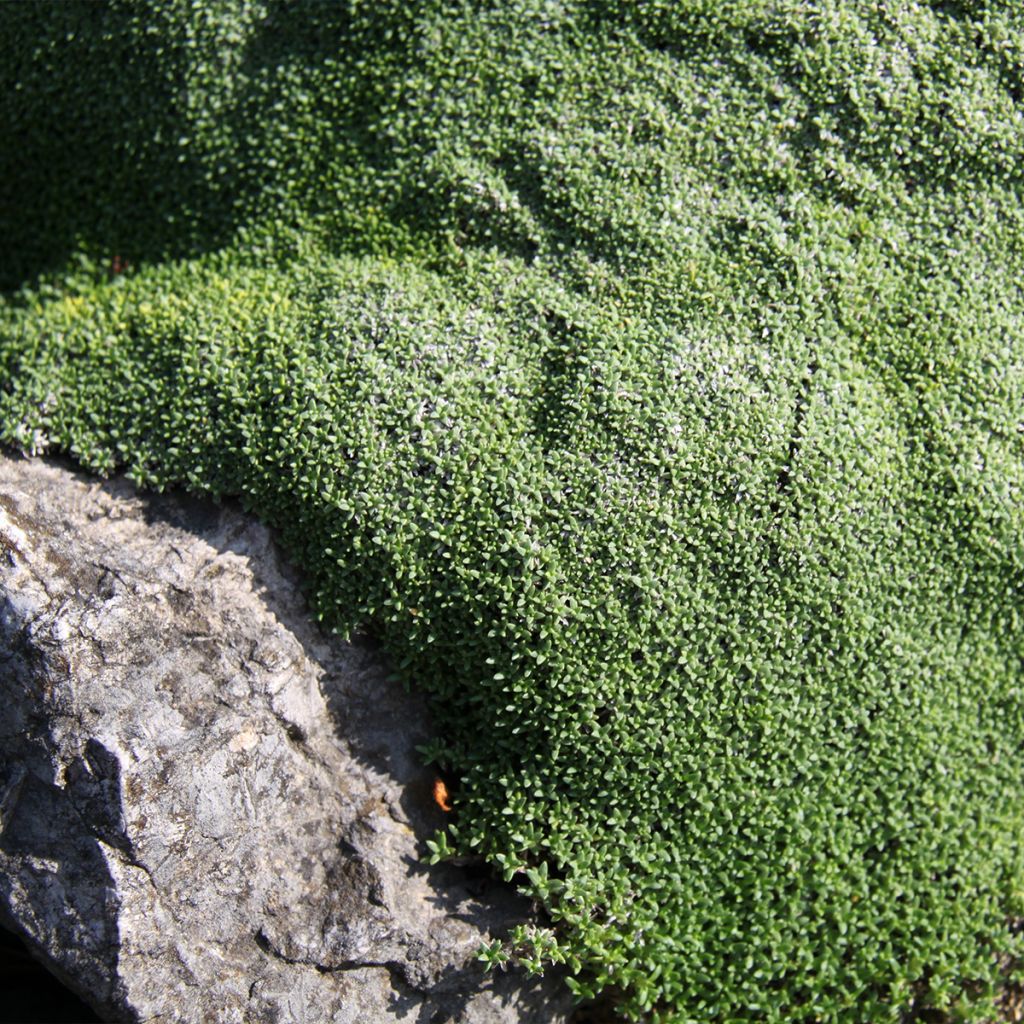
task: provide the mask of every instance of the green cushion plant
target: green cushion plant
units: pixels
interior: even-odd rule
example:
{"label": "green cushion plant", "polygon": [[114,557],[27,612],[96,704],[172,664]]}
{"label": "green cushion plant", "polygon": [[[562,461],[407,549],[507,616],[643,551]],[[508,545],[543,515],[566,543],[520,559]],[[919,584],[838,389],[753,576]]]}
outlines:
{"label": "green cushion plant", "polygon": [[881,1022],[930,1005],[966,1021],[990,1017],[1024,900],[1024,502],[1024,13],[1017,2],[864,0],[544,0],[298,4],[228,0],[220,3],[31,4],[0,7],[0,440],[28,451],[61,450],[101,474],[123,468],[143,486],[237,496],[275,528],[306,576],[316,615],[341,633],[372,627],[404,677],[431,697],[440,737],[426,753],[456,780],[454,822],[431,849],[479,854],[538,900],[549,920],[483,952],[490,963],[565,964],[580,995],[612,990],[624,1015],[664,1022]]}

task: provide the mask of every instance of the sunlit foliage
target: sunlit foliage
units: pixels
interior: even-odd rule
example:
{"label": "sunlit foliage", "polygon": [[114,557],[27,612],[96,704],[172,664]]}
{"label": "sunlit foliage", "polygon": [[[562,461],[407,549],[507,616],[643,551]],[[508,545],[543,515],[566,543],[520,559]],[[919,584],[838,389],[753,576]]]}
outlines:
{"label": "sunlit foliage", "polygon": [[478,853],[546,907],[551,927],[518,932],[484,954],[491,962],[567,963],[579,993],[618,992],[623,1012],[662,1022],[882,1022],[926,1004],[985,1020],[1022,903],[1024,480],[1024,25],[1018,2],[738,0],[280,4],[6,4],[0,13],[0,439],[29,451],[64,450],[98,473],[124,468],[142,485],[238,496],[276,529],[306,576],[316,614],[340,632],[372,628],[405,678],[432,697],[440,737],[427,753],[452,777],[453,825],[433,842],[434,855]]}

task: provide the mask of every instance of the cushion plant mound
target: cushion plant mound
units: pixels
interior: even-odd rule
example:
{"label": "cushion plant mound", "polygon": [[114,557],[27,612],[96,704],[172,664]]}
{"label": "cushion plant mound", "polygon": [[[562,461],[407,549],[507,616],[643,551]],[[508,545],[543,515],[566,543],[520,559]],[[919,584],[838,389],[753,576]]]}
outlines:
{"label": "cushion plant mound", "polygon": [[0,10],[0,286],[0,439],[29,450],[62,449],[99,473],[125,467],[141,484],[239,496],[277,529],[306,574],[318,616],[341,632],[371,625],[407,679],[432,696],[442,737],[427,754],[457,778],[452,824],[433,850],[479,853],[548,908],[550,929],[514,934],[487,959],[568,963],[580,993],[613,990],[624,1013],[661,1022],[881,1022],[929,1005],[970,1021],[989,1016],[1024,899],[1024,288],[1024,15],[1017,1],[733,0],[297,4],[234,2],[10,5]]}

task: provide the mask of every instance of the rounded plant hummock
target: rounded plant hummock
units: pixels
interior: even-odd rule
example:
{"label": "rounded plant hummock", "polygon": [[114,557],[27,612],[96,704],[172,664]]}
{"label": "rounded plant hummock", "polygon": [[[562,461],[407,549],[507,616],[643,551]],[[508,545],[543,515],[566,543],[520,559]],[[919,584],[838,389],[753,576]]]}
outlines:
{"label": "rounded plant hummock", "polygon": [[660,1022],[882,1022],[930,1006],[976,1021],[990,1016],[1022,912],[1024,800],[1024,289],[1024,19],[1016,2],[518,2],[456,7],[431,1],[287,6],[237,1],[221,4],[15,5],[0,11],[0,190],[0,440],[28,450],[62,449],[98,473],[124,467],[140,484],[238,496],[277,530],[306,576],[317,615],[341,633],[369,625],[409,682],[430,697],[444,739],[426,753],[444,772],[450,822],[434,853],[480,854],[548,909],[550,928],[516,933],[483,954],[491,962],[568,963],[580,994],[613,991],[623,1013]]}

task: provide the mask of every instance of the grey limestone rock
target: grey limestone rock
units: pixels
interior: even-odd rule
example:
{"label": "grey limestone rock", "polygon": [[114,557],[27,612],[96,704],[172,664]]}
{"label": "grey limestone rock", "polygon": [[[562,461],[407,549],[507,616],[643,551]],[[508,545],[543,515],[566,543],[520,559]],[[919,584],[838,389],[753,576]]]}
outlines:
{"label": "grey limestone rock", "polygon": [[475,955],[482,942],[531,917],[530,905],[480,869],[423,864],[424,842],[444,821],[431,797],[432,773],[421,765],[414,748],[430,736],[424,702],[388,680],[380,654],[321,634],[306,615],[299,585],[266,530],[236,508],[184,497],[139,495],[125,480],[93,481],[56,462],[0,457],[0,921],[23,935],[40,959],[109,1020],[266,1022],[552,1024],[566,1019],[570,999],[558,976],[530,979],[514,971],[486,976]]}

